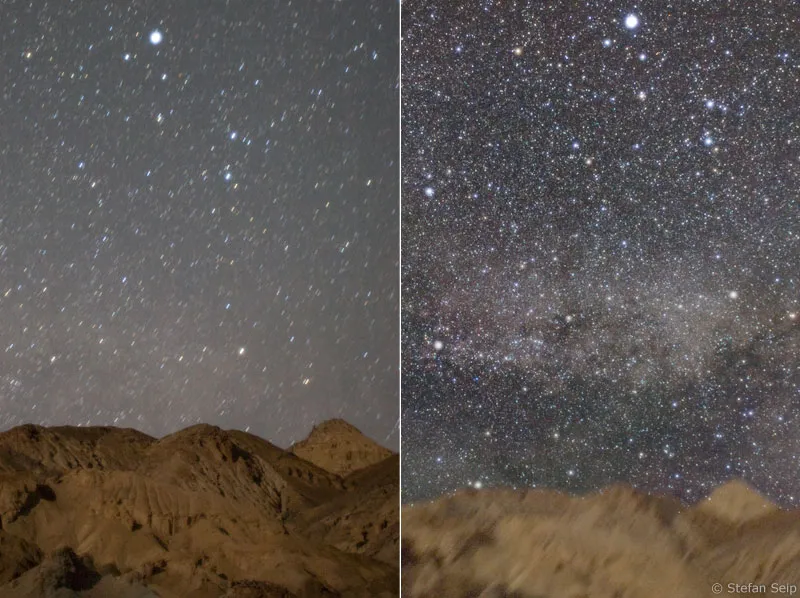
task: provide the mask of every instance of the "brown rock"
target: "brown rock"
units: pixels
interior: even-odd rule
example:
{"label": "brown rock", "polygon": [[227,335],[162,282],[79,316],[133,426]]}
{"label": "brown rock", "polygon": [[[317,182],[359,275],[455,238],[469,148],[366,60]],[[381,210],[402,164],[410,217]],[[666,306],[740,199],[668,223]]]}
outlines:
{"label": "brown rock", "polygon": [[496,490],[462,492],[427,503],[403,508],[403,596],[513,596],[519,598],[565,597],[618,598],[711,598],[713,583],[763,584],[780,583],[800,587],[800,512],[781,511],[744,483],[734,482],[718,489],[708,500],[689,508],[670,498],[648,495],[622,485],[591,496],[571,497],[557,492]]}
{"label": "brown rock", "polygon": [[363,435],[357,428],[340,419],[332,419],[314,427],[306,439],[295,444],[290,448],[291,452],[325,470],[338,475],[346,475],[355,471],[378,463],[391,456],[392,452]]}
{"label": "brown rock", "polygon": [[[399,502],[397,468],[377,467],[373,481],[348,481],[335,472],[347,470],[354,462],[328,463],[332,472],[250,434],[200,425],[157,440],[130,430],[107,428],[47,428],[25,426],[0,434],[0,597],[25,598],[36,596],[143,598],[223,597],[355,597],[398,596],[397,543]],[[334,426],[326,432],[329,443],[339,445],[334,436],[337,429],[344,431],[343,445],[354,440],[349,427]],[[368,542],[356,548],[361,530],[369,526]],[[374,532],[376,516],[387,525]],[[369,447],[370,440],[364,439],[360,446]],[[340,453],[326,453],[330,460]],[[334,527],[330,518],[340,519]]]}

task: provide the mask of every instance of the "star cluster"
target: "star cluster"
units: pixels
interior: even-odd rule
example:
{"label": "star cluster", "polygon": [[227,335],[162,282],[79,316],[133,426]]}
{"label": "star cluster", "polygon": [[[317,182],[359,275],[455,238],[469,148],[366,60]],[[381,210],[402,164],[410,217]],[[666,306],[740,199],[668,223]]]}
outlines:
{"label": "star cluster", "polygon": [[693,502],[727,479],[742,476],[781,504],[800,505],[800,140],[800,8],[790,3],[652,2],[516,2],[434,3],[411,0],[403,9],[403,58],[402,386],[404,501],[418,500],[465,486],[552,487],[581,493],[619,481]]}
{"label": "star cluster", "polygon": [[310,7],[291,2],[87,2],[4,2],[0,11],[3,76],[0,108],[2,204],[0,226],[0,430],[23,423],[130,426],[158,436],[198,422],[249,430],[284,445],[305,436],[314,422],[341,416],[381,442],[397,445],[397,303],[399,159],[398,8],[390,2],[324,3]]}

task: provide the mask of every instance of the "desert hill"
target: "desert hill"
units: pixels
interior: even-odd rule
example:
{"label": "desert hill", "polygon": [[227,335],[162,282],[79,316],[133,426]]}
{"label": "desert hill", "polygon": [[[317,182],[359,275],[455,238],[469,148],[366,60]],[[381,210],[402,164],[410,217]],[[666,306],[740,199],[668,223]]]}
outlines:
{"label": "desert hill", "polygon": [[[800,592],[800,511],[782,511],[743,482],[733,481],[718,488],[705,500],[689,508],[670,498],[648,495],[619,484],[595,495],[575,497],[553,491],[467,490],[427,503],[403,507],[402,554],[403,597],[456,596],[534,598],[712,598],[714,583],[722,583],[724,594],[730,593],[728,584],[765,584],[764,595],[787,596]],[[772,588],[773,583],[787,586]]]}
{"label": "desert hill", "polygon": [[[370,465],[375,473],[362,481],[358,468],[345,478],[338,473],[353,466],[329,460],[325,469],[251,434],[199,424],[158,440],[130,429],[100,428],[42,427],[27,425],[0,434],[0,596],[11,598],[56,597],[174,598],[359,597],[398,596],[399,476],[397,456],[385,449],[386,458]],[[337,444],[335,433],[328,434],[328,442]]]}
{"label": "desert hill", "polygon": [[399,527],[399,474],[400,463],[399,456],[395,454],[376,464],[355,472],[344,478],[344,484],[350,491],[306,511],[301,516],[302,526],[315,536],[323,537],[327,543],[346,551],[366,554],[385,562],[397,562],[399,558],[398,549]]}
{"label": "desert hill", "polygon": [[363,435],[358,429],[341,419],[332,419],[315,427],[306,439],[293,445],[289,450],[295,455],[324,469],[340,475],[346,475],[355,471],[383,461],[391,455],[390,451]]}

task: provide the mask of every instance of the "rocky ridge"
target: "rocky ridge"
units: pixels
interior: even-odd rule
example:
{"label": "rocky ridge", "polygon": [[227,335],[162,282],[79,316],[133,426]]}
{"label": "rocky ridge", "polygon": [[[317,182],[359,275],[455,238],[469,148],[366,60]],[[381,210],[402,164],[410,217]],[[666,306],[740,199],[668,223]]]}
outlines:
{"label": "rocky ridge", "polygon": [[315,427],[306,439],[293,445],[290,450],[293,454],[322,468],[340,475],[345,475],[383,461],[391,455],[390,451],[367,438],[356,428],[345,421],[340,419],[332,419]]}
{"label": "rocky ridge", "polygon": [[800,592],[800,511],[783,511],[738,479],[720,487],[705,500],[689,508],[674,499],[645,494],[623,485],[613,486],[597,494],[575,497],[553,491],[467,490],[427,503],[402,508],[402,596],[472,596],[484,598],[710,598],[743,586],[774,597],[796,595]]}
{"label": "rocky ridge", "polygon": [[[399,474],[396,455],[349,428],[348,443],[359,435],[358,445],[386,458],[369,463],[381,475],[361,476],[358,467],[343,475],[353,463],[325,468],[248,433],[199,424],[158,440],[130,429],[53,427],[23,426],[0,434],[0,597],[17,598],[40,596],[141,598],[292,597],[398,596]],[[329,447],[316,438],[313,450],[324,455],[338,454],[335,435],[328,436]]]}

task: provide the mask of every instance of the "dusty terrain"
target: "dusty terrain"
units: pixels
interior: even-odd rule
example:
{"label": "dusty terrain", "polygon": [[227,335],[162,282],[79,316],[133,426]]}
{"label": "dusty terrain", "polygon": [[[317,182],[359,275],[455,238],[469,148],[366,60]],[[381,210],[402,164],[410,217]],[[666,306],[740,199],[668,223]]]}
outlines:
{"label": "dusty terrain", "polygon": [[[398,456],[371,441],[350,425],[336,420],[319,426],[305,442],[302,457],[250,434],[199,424],[158,440],[129,429],[22,426],[0,434],[0,595],[4,598],[40,597],[193,598],[389,597],[398,595],[399,469]],[[359,447],[356,452],[341,451],[342,446]]]}
{"label": "dusty terrain", "polygon": [[594,495],[574,497],[550,491],[468,490],[432,502],[404,507],[402,538],[402,593],[403,597],[548,598],[705,598],[749,594],[779,597],[800,595],[800,512],[781,511],[741,481],[733,481],[717,489],[709,498],[689,508],[672,499],[647,495],[620,485]]}

